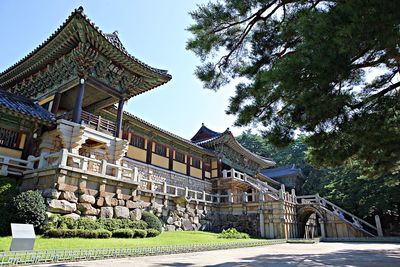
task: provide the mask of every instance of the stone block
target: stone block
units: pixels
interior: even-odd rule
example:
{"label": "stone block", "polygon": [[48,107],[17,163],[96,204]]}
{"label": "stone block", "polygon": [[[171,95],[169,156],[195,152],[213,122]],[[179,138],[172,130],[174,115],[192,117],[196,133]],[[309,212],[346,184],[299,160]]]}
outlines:
{"label": "stone block", "polygon": [[76,203],[78,202],[78,198],[76,196],[74,192],[64,191],[62,193],[61,191],[60,199],[70,201],[68,202]]}
{"label": "stone block", "polygon": [[117,218],[129,218],[129,209],[127,207],[119,206],[115,206],[114,209],[114,217]]}
{"label": "stone block", "polygon": [[166,220],[167,224],[171,225],[175,222],[174,221],[173,217],[168,217],[167,222]]}
{"label": "stone block", "polygon": [[180,228],[182,225],[182,223],[179,219],[178,221],[174,221],[173,225],[174,224],[177,228]]}
{"label": "stone block", "polygon": [[113,218],[114,215],[114,211],[113,207],[101,207],[100,212],[100,218]]}
{"label": "stone block", "polygon": [[118,202],[118,206],[125,206],[125,200],[121,199],[119,199]]}
{"label": "stone block", "polygon": [[182,222],[182,226],[183,230],[187,231],[188,230],[193,230],[192,222],[188,219],[183,219]]}
{"label": "stone block", "polygon": [[138,209],[136,208],[143,209],[148,207],[152,204],[147,202],[141,201],[136,201],[136,202],[129,200],[127,200],[126,203],[126,207],[130,209]]}
{"label": "stone block", "polygon": [[64,217],[71,218],[75,220],[78,220],[80,217],[81,216],[75,213],[70,213],[72,214],[67,214],[62,217]]}
{"label": "stone block", "polygon": [[79,202],[82,203],[87,203],[94,204],[95,202],[95,197],[90,195],[84,194],[79,197]]}
{"label": "stone block", "polygon": [[57,197],[59,197],[61,193],[57,190],[53,188],[48,188],[43,190],[42,191],[42,195],[44,198],[57,199],[59,198]]}
{"label": "stone block", "polygon": [[115,198],[110,197],[112,196],[107,196],[105,197],[104,198],[104,205],[107,206],[111,206],[113,207],[118,205],[118,200]]}
{"label": "stone block", "polygon": [[142,210],[140,209],[135,209],[129,212],[129,216],[131,220],[140,220],[142,217]]}
{"label": "stone block", "polygon": [[194,219],[192,220],[194,224],[199,224],[199,217],[196,216],[192,218]]}
{"label": "stone block", "polygon": [[166,225],[165,228],[166,231],[175,231],[175,226],[173,225]]}
{"label": "stone block", "polygon": [[61,200],[49,199],[48,197],[47,202],[47,206],[48,204],[47,211],[57,213],[66,214],[71,213],[77,210],[77,207],[75,203],[71,203],[65,200]]}
{"label": "stone block", "polygon": [[97,197],[96,204],[99,208],[100,207],[104,206],[104,202],[105,202],[103,197],[99,197],[98,199]]}
{"label": "stone block", "polygon": [[78,210],[82,212],[83,215],[96,216],[99,214],[99,210],[98,210],[91,205],[90,203],[78,203],[77,206]]}

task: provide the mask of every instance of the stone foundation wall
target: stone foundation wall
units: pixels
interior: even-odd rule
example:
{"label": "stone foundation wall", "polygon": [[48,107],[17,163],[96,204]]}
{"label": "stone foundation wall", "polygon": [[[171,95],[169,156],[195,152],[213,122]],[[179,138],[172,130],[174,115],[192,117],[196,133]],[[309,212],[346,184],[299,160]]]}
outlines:
{"label": "stone foundation wall", "polygon": [[260,236],[259,215],[258,213],[237,214],[214,212],[211,217],[212,218],[211,225],[211,230],[215,232],[220,232],[225,229],[232,228],[236,228],[238,231],[247,233],[253,236]]}
{"label": "stone foundation wall", "polygon": [[209,229],[210,222],[208,218],[208,213],[209,207],[204,203],[195,202],[176,204],[174,198],[170,196],[140,191],[137,184],[124,181],[105,179],[76,172],[59,169],[50,169],[26,175],[24,178],[20,187],[21,191],[37,189],[42,191],[42,195],[46,199],[47,209],[49,213],[59,214],[77,219],[81,217],[98,218],[129,218],[137,220],[141,218],[143,210],[151,211],[163,222],[165,231],[182,230],[202,230]]}

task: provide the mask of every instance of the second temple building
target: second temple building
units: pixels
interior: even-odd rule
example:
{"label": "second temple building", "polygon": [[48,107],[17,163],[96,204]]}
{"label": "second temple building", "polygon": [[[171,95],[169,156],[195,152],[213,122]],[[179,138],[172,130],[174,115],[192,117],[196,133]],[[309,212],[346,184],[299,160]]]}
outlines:
{"label": "second temple building", "polygon": [[[77,8],[49,38],[17,63],[0,73],[0,176],[11,176],[17,178],[20,191],[38,189],[46,199],[48,212],[76,218],[84,217],[99,218],[137,218],[142,210],[150,210],[162,220],[165,231],[182,230],[204,230],[219,231],[231,227],[258,236],[273,238],[294,238],[307,236],[310,230],[323,237],[348,237],[381,235],[380,229],[356,217],[317,195],[313,196],[297,196],[294,188],[288,193],[284,185],[268,176],[269,171],[264,171],[275,166],[274,161],[258,156],[240,145],[230,131],[216,132],[202,125],[190,141],[162,129],[124,111],[124,103],[129,99],[166,83],[172,78],[167,71],[151,67],[128,53],[121,42],[116,31],[110,34],[104,33],[87,18],[82,8]],[[310,216],[316,223],[310,228]]]}

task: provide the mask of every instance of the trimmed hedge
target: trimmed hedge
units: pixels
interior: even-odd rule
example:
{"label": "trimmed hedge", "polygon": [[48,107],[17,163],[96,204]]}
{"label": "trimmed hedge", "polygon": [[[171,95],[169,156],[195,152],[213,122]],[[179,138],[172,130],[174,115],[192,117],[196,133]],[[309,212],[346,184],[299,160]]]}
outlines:
{"label": "trimmed hedge", "polygon": [[70,229],[63,229],[59,228],[61,229],[50,229],[44,232],[44,236],[46,237],[63,238],[71,238],[75,237],[88,238],[109,238],[113,235],[112,234],[111,232],[103,229],[95,230]]}
{"label": "trimmed hedge", "polygon": [[0,235],[10,235],[11,231],[10,224],[12,219],[12,215],[11,211],[12,209],[11,205],[13,197],[15,197],[18,193],[16,184],[16,180],[12,178],[0,176],[0,231]]}
{"label": "trimmed hedge", "polygon": [[218,237],[220,238],[231,239],[246,239],[250,238],[249,234],[240,232],[238,231],[234,228],[230,228],[226,230],[224,230],[220,233]]}
{"label": "trimmed hedge", "polygon": [[145,238],[147,235],[147,231],[142,229],[135,229],[134,232],[134,237],[137,238]]}
{"label": "trimmed hedge", "polygon": [[117,229],[112,232],[112,236],[114,237],[121,238],[133,238],[134,236],[134,231],[131,229]]}
{"label": "trimmed hedge", "polygon": [[160,233],[158,230],[152,229],[147,229],[147,237],[155,237],[161,234]]}
{"label": "trimmed hedge", "polygon": [[148,228],[157,230],[158,231],[161,233],[162,231],[162,224],[158,217],[154,215],[154,214],[150,212],[144,211],[142,214],[142,220],[143,220],[148,224]]}

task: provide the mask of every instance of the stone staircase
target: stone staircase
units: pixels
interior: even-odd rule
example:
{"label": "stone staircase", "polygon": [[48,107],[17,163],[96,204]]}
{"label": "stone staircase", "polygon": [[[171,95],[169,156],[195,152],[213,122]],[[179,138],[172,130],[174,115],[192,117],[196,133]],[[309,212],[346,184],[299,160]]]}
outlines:
{"label": "stone staircase", "polygon": [[329,201],[323,198],[318,195],[309,195],[305,196],[297,196],[298,205],[304,205],[302,206],[311,205],[336,218],[350,226],[356,230],[365,234],[365,235],[370,237],[383,236],[379,218],[378,216],[375,216],[376,226],[373,225],[365,221],[353,214],[343,209]]}

